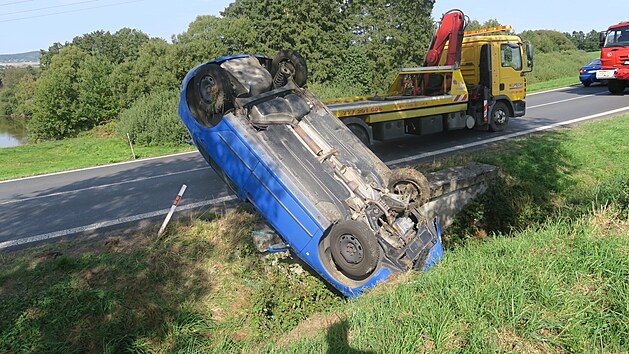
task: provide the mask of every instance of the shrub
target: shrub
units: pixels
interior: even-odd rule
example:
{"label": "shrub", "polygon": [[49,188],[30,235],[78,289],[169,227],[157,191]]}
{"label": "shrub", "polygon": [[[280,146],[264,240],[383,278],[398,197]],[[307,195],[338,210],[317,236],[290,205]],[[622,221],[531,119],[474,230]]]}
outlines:
{"label": "shrub", "polygon": [[134,143],[148,146],[163,145],[170,146],[183,144],[189,137],[188,132],[179,117],[177,112],[178,100],[178,92],[173,90],[152,93],[139,99],[128,109],[122,112],[118,126],[118,132],[126,138],[127,132]]}

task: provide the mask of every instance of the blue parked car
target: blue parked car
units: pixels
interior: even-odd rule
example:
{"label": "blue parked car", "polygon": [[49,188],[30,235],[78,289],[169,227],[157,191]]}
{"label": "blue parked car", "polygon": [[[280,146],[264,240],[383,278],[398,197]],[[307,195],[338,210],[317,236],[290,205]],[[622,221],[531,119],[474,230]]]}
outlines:
{"label": "blue parked car", "polygon": [[305,60],[296,51],[284,50],[273,58],[263,55],[242,54],[222,57],[193,68],[184,78],[180,97],[179,114],[200,153],[241,200],[252,203],[284,240],[285,245],[323,278],[346,296],[354,296],[395,273],[414,269],[425,270],[442,258],[441,233],[436,220],[427,220],[419,207],[429,199],[428,183],[422,174],[411,168],[391,170],[379,159],[305,87],[308,75]]}
{"label": "blue parked car", "polygon": [[601,67],[601,61],[599,58],[595,58],[587,64],[580,69],[579,79],[584,86],[589,87],[592,83],[601,81],[596,78],[596,73]]}

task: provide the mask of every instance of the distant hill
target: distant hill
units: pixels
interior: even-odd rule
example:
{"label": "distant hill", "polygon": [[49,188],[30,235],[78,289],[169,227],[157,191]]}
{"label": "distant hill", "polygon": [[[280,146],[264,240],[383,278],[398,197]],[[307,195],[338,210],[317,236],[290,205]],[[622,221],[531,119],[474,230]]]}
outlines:
{"label": "distant hill", "polygon": [[10,63],[31,62],[39,62],[40,57],[41,55],[39,51],[32,51],[30,52],[21,53],[13,54],[0,54],[0,63]]}
{"label": "distant hill", "polygon": [[39,66],[39,60],[41,55],[39,51],[31,51],[31,52],[12,54],[4,54],[0,55],[0,68],[17,67],[35,66]]}

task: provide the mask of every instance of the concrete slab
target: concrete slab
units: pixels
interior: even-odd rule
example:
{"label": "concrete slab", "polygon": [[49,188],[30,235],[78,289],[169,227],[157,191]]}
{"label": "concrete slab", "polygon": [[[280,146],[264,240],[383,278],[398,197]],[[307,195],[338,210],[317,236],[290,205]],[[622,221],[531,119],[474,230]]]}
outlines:
{"label": "concrete slab", "polygon": [[499,176],[499,169],[495,166],[484,164],[475,164],[466,166],[459,166],[425,174],[430,184],[431,192],[431,197],[430,201],[422,206],[422,209],[428,218],[438,217],[440,226],[443,230],[447,229],[453,222],[457,213],[461,211],[472,199],[485,192],[490,182]]}

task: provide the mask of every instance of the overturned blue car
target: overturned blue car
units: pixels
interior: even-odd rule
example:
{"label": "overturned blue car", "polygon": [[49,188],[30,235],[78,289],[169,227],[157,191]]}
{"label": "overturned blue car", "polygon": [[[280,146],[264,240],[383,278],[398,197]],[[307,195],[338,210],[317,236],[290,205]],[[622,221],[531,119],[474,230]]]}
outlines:
{"label": "overturned blue car", "polygon": [[436,220],[427,220],[419,207],[428,201],[430,192],[427,180],[420,172],[409,168],[391,170],[380,160],[337,118],[306,87],[308,73],[305,59],[295,51],[283,50],[274,57],[244,54],[221,57],[193,68],[184,79],[180,96],[179,114],[202,156],[241,200],[251,202],[277,232],[289,248],[323,278],[346,296],[355,296],[394,273],[415,269],[424,270],[442,258],[441,234]]}

